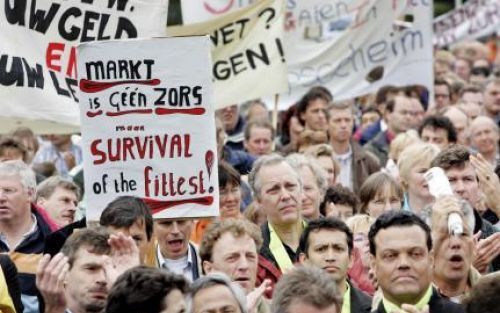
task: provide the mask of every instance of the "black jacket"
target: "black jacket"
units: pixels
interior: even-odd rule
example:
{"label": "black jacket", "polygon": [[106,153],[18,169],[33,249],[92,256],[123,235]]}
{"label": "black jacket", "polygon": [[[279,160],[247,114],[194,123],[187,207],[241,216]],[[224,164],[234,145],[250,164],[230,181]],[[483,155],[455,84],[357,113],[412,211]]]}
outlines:
{"label": "black jacket", "polygon": [[[454,303],[440,296],[434,288],[433,293],[429,302],[429,313],[464,313],[464,309],[461,305]],[[381,300],[377,309],[372,313],[387,313]]]}
{"label": "black jacket", "polygon": [[351,300],[350,311],[352,313],[367,313],[371,312],[372,298],[360,290],[356,288],[351,284],[350,285],[350,302]]}

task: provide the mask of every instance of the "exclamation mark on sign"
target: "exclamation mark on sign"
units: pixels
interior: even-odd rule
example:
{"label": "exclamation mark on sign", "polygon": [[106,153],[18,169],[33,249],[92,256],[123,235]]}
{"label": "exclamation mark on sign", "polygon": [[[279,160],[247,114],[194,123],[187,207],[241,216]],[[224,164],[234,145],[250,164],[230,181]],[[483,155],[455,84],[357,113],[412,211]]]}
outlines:
{"label": "exclamation mark on sign", "polygon": [[276,38],[275,41],[279,52],[281,57],[282,62],[286,62],[285,61],[284,53],[281,41],[279,38]]}

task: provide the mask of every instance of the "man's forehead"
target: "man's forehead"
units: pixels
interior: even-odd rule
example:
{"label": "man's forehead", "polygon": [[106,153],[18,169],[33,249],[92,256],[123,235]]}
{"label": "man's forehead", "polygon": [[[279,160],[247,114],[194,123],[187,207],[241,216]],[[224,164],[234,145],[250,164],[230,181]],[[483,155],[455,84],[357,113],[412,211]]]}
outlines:
{"label": "man's forehead", "polygon": [[343,243],[347,244],[347,237],[345,233],[345,232],[339,230],[331,229],[318,229],[320,230],[315,230],[310,233],[309,239],[309,243],[312,245],[319,243]]}
{"label": "man's forehead", "polygon": [[445,171],[445,173],[448,177],[453,176],[453,177],[460,176],[471,176],[469,175],[475,176],[476,174],[472,164],[468,161],[460,166],[454,166]]}
{"label": "man's forehead", "polygon": [[389,249],[398,250],[403,250],[416,247],[426,247],[426,234],[424,230],[420,227],[416,225],[410,226],[395,226],[386,228],[379,231],[375,237],[375,241],[377,241],[377,250]]}
{"label": "man's forehead", "polygon": [[0,183],[3,184],[8,184],[13,185],[22,183],[21,182],[21,177],[18,175],[0,175]]}

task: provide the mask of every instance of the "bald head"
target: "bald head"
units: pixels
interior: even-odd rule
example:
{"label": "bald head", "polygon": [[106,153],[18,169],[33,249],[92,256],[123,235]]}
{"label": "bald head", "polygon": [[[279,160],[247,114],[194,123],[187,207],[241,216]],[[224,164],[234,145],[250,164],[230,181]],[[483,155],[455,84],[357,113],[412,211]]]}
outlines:
{"label": "bald head", "polygon": [[498,127],[494,121],[490,118],[486,116],[478,116],[471,122],[470,127],[471,131],[477,130],[478,127],[482,126],[486,126],[498,132]]}
{"label": "bald head", "polygon": [[480,153],[488,159],[493,160],[495,157],[498,147],[498,142],[499,138],[498,127],[494,121],[490,118],[485,116],[479,116],[473,120],[470,126],[471,144]]}
{"label": "bald head", "polygon": [[466,131],[469,123],[469,119],[467,115],[461,110],[454,106],[450,106],[443,115],[448,118],[452,123],[456,130],[457,134],[457,143],[467,145],[467,136]]}

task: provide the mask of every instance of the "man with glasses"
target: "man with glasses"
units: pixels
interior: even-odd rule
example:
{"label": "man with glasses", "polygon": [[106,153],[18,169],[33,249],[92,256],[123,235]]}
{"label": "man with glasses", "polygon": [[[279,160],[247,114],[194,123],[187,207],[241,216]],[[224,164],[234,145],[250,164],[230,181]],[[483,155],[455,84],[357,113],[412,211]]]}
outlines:
{"label": "man with glasses", "polygon": [[35,281],[36,265],[43,255],[45,237],[52,231],[33,203],[36,193],[36,182],[34,172],[23,162],[19,160],[0,162],[0,252],[8,252],[19,270],[19,279],[21,290],[21,296],[24,307],[24,312],[39,312]]}

